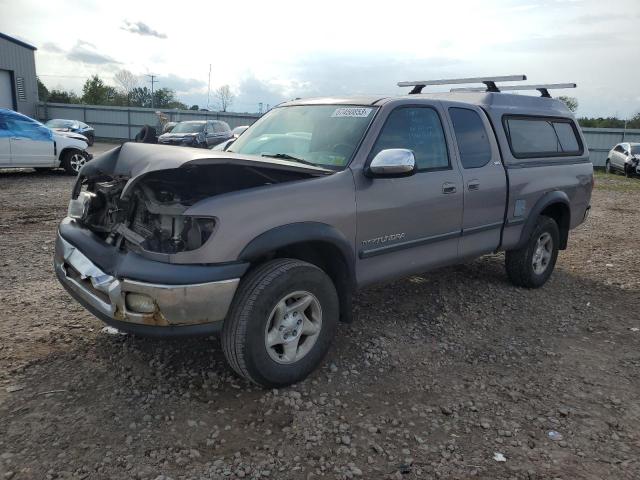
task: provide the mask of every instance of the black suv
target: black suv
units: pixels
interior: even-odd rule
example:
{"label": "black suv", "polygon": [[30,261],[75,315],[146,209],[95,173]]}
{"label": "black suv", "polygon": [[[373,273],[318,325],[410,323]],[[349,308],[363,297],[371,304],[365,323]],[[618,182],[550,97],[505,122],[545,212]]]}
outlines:
{"label": "black suv", "polygon": [[227,140],[233,137],[232,131],[227,123],[219,120],[208,120],[206,121],[187,121],[179,122],[170,132],[162,134],[158,139],[158,144],[185,146],[204,148],[209,148]]}

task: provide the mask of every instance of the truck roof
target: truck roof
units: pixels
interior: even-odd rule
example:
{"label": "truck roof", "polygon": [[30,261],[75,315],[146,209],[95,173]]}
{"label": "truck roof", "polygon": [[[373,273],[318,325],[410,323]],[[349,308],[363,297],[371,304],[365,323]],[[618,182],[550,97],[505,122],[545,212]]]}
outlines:
{"label": "truck roof", "polygon": [[303,99],[297,99],[280,104],[279,106],[308,105],[335,105],[379,106],[394,101],[403,102],[419,100],[443,100],[477,105],[489,110],[496,110],[521,114],[537,114],[567,116],[572,116],[571,112],[562,101],[552,98],[529,95],[523,95],[499,92],[469,92],[458,91],[454,92],[427,93],[391,96],[370,95],[366,96],[340,97],[323,97]]}

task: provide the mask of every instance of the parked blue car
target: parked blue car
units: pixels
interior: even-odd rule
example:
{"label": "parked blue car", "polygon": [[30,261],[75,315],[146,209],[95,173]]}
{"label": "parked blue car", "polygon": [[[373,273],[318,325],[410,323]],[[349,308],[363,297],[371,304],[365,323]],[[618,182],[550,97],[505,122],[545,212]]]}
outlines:
{"label": "parked blue car", "polygon": [[95,138],[95,132],[94,128],[78,120],[56,119],[51,119],[44,124],[51,129],[57,131],[77,133],[86,137],[89,146],[93,145]]}

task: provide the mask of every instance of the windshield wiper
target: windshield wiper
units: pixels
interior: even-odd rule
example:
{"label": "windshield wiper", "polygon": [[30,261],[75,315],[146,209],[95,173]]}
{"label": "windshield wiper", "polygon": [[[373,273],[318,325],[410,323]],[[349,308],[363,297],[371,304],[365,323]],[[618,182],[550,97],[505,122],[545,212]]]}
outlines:
{"label": "windshield wiper", "polygon": [[314,166],[316,167],[319,166],[312,162],[307,161],[303,159],[298,158],[285,153],[267,154],[262,153],[264,154],[261,154],[262,157],[266,157],[293,161],[307,165]]}

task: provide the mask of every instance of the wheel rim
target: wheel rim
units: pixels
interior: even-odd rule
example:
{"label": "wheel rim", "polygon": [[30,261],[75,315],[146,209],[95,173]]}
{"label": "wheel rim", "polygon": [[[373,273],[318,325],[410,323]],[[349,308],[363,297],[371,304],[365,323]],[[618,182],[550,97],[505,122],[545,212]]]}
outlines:
{"label": "wheel rim", "polygon": [[532,260],[532,264],[534,272],[539,275],[545,272],[547,269],[552,257],[553,247],[553,240],[551,236],[548,232],[543,232],[537,240]]}
{"label": "wheel rim", "polygon": [[70,160],[70,164],[71,168],[76,172],[79,172],[81,168],[85,165],[86,161],[86,159],[83,155],[78,153],[74,153],[71,157]]}
{"label": "wheel rim", "polygon": [[320,303],[314,295],[306,291],[296,291],[285,296],[277,302],[268,319],[265,329],[265,347],[271,359],[280,364],[291,364],[297,362],[308,354],[318,339],[322,326],[322,312]]}
{"label": "wheel rim", "polygon": [[610,173],[610,163],[608,162],[606,162],[605,169],[606,173]]}

